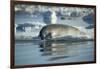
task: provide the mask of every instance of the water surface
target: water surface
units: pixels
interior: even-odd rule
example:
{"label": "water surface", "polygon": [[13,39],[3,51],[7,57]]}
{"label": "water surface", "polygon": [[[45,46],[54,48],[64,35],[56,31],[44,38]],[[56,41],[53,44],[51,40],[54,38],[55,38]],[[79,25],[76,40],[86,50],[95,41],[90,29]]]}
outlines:
{"label": "water surface", "polygon": [[15,46],[15,65],[28,65],[32,64],[30,65],[34,64],[33,65],[37,64],[35,65],[40,64],[45,64],[60,63],[64,63],[77,62],[90,61],[94,61],[94,45],[93,41],[89,41],[77,42],[71,42],[63,41],[57,42],[59,41],[53,42],[43,42],[34,40],[32,41],[16,41]]}

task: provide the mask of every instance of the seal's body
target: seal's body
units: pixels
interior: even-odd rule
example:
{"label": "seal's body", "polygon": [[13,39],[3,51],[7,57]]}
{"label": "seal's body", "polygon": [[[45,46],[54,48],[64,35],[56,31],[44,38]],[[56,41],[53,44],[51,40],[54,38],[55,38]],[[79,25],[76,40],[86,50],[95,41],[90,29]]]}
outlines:
{"label": "seal's body", "polygon": [[39,35],[42,40],[47,39],[52,39],[56,38],[65,37],[71,36],[76,37],[80,35],[85,35],[85,33],[80,31],[79,29],[71,26],[59,24],[53,24],[45,26],[41,29],[41,30]]}

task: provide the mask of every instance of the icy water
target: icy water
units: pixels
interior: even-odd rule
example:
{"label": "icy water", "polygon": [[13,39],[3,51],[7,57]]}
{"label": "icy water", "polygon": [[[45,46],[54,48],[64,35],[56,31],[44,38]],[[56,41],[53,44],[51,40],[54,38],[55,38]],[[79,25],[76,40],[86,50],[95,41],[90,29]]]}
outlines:
{"label": "icy water", "polygon": [[30,65],[34,64],[32,65],[39,64],[45,64],[60,63],[67,63],[74,62],[93,61],[94,59],[94,42],[92,41],[76,42],[58,41],[60,42],[56,41],[57,42],[48,42],[32,41],[16,41],[15,46],[15,65],[28,65],[32,64]]}

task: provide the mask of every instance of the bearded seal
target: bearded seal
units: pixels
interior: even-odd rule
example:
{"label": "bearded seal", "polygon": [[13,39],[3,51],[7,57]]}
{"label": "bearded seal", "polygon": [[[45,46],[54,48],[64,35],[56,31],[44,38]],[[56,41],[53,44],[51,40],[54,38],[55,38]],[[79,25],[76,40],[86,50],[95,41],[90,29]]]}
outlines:
{"label": "bearded seal", "polygon": [[45,40],[50,39],[54,39],[63,37],[67,37],[71,36],[76,37],[81,36],[83,39],[87,38],[85,37],[87,36],[82,36],[80,35],[86,35],[86,33],[79,30],[78,28],[67,25],[59,24],[49,24],[51,25],[47,25],[43,27],[40,31],[39,35],[42,40],[47,39]]}

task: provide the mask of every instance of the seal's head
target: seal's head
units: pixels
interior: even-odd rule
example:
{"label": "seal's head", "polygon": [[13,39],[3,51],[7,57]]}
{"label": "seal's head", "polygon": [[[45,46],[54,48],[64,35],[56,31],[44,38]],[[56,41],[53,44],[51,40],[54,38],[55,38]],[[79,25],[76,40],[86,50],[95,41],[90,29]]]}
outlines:
{"label": "seal's head", "polygon": [[52,33],[47,29],[47,26],[44,26],[40,31],[39,36],[42,40],[49,39],[53,38],[52,37]]}

